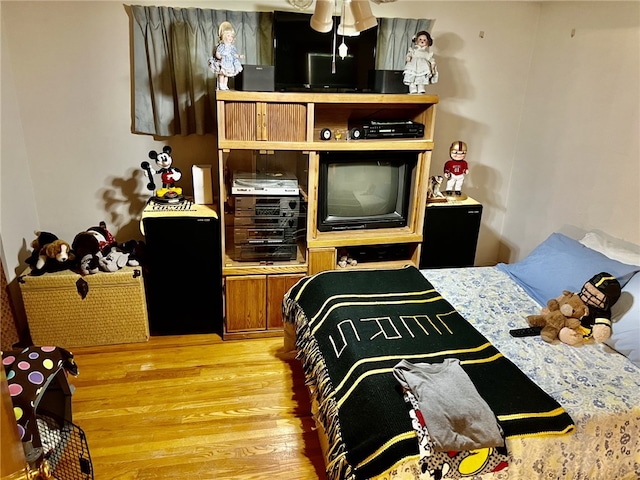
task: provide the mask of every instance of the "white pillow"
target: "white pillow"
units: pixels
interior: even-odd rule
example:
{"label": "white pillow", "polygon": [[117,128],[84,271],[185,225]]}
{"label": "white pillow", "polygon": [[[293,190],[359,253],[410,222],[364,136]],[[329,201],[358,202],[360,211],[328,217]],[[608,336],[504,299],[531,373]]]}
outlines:
{"label": "white pillow", "polygon": [[636,365],[640,368],[640,274],[635,274],[623,288],[620,298],[613,306],[611,310],[612,314],[612,335],[605,343],[612,348],[626,356]]}
{"label": "white pillow", "polygon": [[610,258],[626,264],[635,265],[640,265],[640,246],[622,242],[597,232],[587,232],[579,242],[587,247],[597,251]]}

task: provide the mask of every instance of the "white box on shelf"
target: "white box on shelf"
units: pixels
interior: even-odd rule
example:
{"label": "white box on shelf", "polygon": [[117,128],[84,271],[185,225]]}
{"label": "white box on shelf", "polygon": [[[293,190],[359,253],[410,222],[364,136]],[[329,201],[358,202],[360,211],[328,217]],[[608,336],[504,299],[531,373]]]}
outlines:
{"label": "white box on shelf", "polygon": [[194,203],[206,205],[213,204],[213,188],[212,169],[212,165],[192,165],[192,172],[194,196]]}

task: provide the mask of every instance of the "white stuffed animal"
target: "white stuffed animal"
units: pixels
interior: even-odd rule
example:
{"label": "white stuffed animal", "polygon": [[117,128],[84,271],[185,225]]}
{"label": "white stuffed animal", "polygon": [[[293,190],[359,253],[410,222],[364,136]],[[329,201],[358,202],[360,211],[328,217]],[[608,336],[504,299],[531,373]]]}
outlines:
{"label": "white stuffed animal", "polygon": [[101,257],[98,261],[101,270],[107,272],[114,272],[119,270],[125,266],[138,266],[140,262],[130,257],[130,254],[118,250],[114,247],[106,256]]}

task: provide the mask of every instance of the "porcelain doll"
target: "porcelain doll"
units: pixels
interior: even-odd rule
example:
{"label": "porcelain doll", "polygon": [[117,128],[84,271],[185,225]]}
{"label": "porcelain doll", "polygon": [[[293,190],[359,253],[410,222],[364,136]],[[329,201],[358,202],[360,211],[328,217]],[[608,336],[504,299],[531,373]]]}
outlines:
{"label": "porcelain doll", "polygon": [[209,67],[217,76],[217,90],[229,90],[228,83],[228,79],[235,76],[243,70],[240,60],[245,57],[239,54],[234,44],[235,36],[235,32],[230,22],[223,22],[219,28],[219,41],[214,54],[209,60]]}
{"label": "porcelain doll", "polygon": [[413,44],[406,57],[406,62],[403,73],[403,80],[404,84],[409,86],[409,94],[425,93],[425,85],[437,83],[438,79],[438,73],[436,63],[430,48],[433,43],[432,38],[428,32],[424,31],[420,31],[412,39]]}
{"label": "porcelain doll", "polygon": [[444,166],[444,175],[447,179],[446,188],[445,192],[449,196],[455,195],[459,197],[462,195],[461,191],[464,180],[468,172],[468,165],[466,160],[467,146],[465,142],[459,141],[454,141],[450,147],[450,160],[447,161]]}

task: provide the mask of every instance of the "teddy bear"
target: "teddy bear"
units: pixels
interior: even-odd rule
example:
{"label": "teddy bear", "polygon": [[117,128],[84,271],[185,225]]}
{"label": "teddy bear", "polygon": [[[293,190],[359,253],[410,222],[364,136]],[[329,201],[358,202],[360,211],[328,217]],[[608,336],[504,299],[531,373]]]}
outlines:
{"label": "teddy bear", "polygon": [[575,345],[582,341],[582,334],[580,330],[581,323],[580,320],[584,315],[588,314],[588,308],[584,303],[578,294],[565,290],[560,296],[547,302],[547,307],[543,308],[540,314],[527,316],[527,320],[530,326],[535,327],[543,327],[540,333],[542,339],[550,344],[558,337],[564,343],[571,345]]}
{"label": "teddy bear", "polygon": [[75,257],[70,246],[67,242],[59,238],[54,234],[50,232],[35,231],[36,237],[31,243],[33,250],[31,256],[25,261],[31,268],[31,275],[36,276],[42,275],[46,272],[53,272],[69,269]]}
{"label": "teddy bear", "polygon": [[[556,299],[549,300],[547,308],[542,310],[541,315],[531,315],[526,318],[531,326],[542,326],[541,336],[545,341],[550,342],[554,340],[555,336],[568,345],[577,345],[592,338],[597,344],[606,341],[612,334],[611,308],[621,296],[621,286],[617,279],[612,275],[606,272],[600,272],[586,282],[579,293],[575,293],[565,290],[561,296]],[[564,321],[560,316],[564,317]]]}

